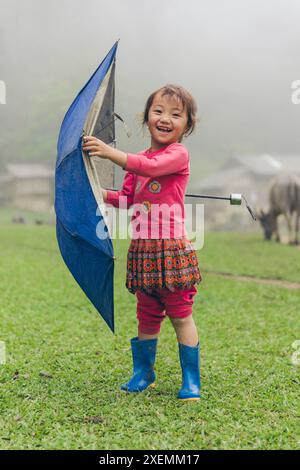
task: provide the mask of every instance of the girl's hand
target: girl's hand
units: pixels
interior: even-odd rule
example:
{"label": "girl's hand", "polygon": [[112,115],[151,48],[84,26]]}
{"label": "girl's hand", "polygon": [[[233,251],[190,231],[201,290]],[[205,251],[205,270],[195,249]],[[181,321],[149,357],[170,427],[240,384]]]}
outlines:
{"label": "girl's hand", "polygon": [[86,136],[83,138],[83,142],[82,148],[84,152],[87,152],[88,156],[97,156],[104,159],[108,159],[125,169],[127,161],[127,154],[106,144],[102,141],[92,136]]}
{"label": "girl's hand", "polygon": [[107,159],[111,157],[110,156],[111,147],[95,137],[91,136],[85,136],[83,139],[83,143],[82,147],[83,151],[87,153],[89,157],[90,156],[97,156],[101,158]]}

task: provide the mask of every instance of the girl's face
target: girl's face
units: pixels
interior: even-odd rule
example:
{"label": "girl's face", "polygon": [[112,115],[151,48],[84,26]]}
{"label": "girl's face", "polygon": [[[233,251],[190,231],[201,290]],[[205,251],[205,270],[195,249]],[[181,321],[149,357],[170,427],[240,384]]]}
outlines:
{"label": "girl's face", "polygon": [[148,120],[147,124],[151,135],[151,147],[153,150],[157,150],[172,143],[180,141],[183,135],[186,130],[188,118],[187,113],[181,102],[173,96],[166,95],[162,96],[161,93],[157,93],[154,98],[148,114]]}

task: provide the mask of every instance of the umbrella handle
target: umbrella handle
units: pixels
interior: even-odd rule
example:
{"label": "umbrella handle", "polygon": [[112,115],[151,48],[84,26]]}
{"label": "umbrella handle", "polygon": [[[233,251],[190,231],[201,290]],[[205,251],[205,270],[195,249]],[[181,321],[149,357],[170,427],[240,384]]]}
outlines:
{"label": "umbrella handle", "polygon": [[[230,197],[214,196],[207,195],[193,194],[187,194],[184,196],[188,197],[205,198],[212,199],[225,200],[229,200],[231,205],[241,205],[242,201],[242,197],[244,200],[247,208],[253,220],[257,220],[256,216],[255,216],[254,212],[249,205],[244,195],[232,193],[231,195],[230,193]],[[117,189],[113,188],[103,188],[107,190],[117,191]]]}

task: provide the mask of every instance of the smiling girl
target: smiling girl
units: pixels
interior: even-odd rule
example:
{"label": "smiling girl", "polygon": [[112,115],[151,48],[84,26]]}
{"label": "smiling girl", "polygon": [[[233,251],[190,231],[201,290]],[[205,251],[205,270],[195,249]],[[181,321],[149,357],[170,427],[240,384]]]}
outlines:
{"label": "smiling girl", "polygon": [[118,191],[103,191],[104,202],[120,207],[120,198],[126,198],[126,207],[134,207],[133,223],[139,213],[139,230],[131,241],[127,258],[127,269],[126,288],[137,297],[138,336],[131,340],[133,363],[133,374],[130,380],[121,386],[122,390],[129,392],[141,392],[150,386],[154,386],[155,379],[154,366],[158,336],[162,322],[167,315],[171,319],[178,341],[180,362],[182,371],[182,386],[177,397],[182,400],[199,400],[200,396],[199,342],[197,330],[192,315],[192,307],[197,290],[196,286],[201,280],[196,252],[187,237],[185,226],[184,198],[190,172],[189,155],[187,150],[181,142],[183,138],[191,134],[195,128],[197,107],[194,99],[189,92],[180,86],[166,85],[150,95],[146,103],[142,123],[148,127],[151,137],[151,143],[149,148],[137,154],[125,153],[109,146],[95,137],[89,136],[84,137],[83,150],[90,155],[108,159],[126,170],[122,190]]}

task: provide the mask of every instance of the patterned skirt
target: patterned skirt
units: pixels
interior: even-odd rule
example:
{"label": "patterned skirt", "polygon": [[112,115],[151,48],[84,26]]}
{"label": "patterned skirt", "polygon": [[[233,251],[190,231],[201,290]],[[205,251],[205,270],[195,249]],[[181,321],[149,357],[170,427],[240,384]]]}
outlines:
{"label": "patterned skirt", "polygon": [[137,290],[141,290],[150,293],[157,288],[166,288],[174,292],[175,289],[185,290],[190,288],[194,285],[200,283],[202,279],[198,265],[197,255],[190,241],[185,238],[180,239],[132,239],[128,252],[127,259],[127,267],[126,286],[129,291],[134,294]]}

